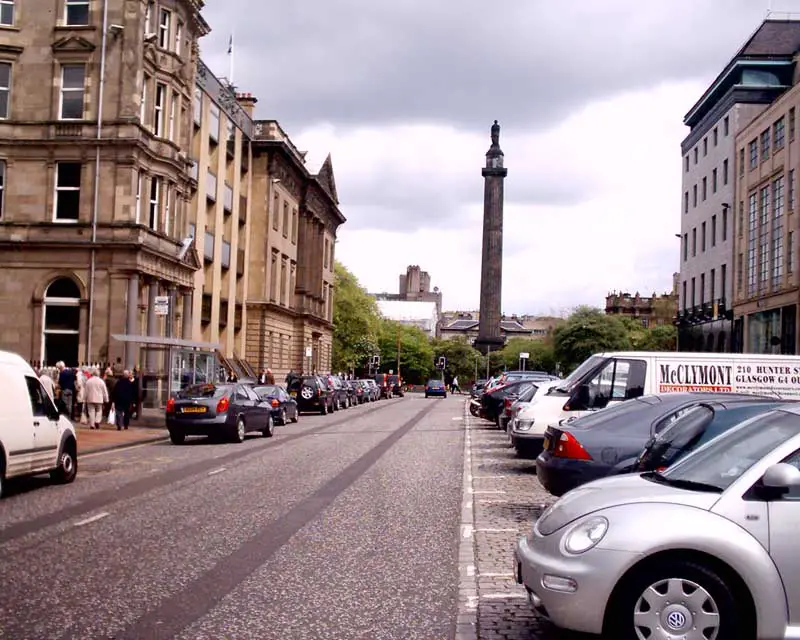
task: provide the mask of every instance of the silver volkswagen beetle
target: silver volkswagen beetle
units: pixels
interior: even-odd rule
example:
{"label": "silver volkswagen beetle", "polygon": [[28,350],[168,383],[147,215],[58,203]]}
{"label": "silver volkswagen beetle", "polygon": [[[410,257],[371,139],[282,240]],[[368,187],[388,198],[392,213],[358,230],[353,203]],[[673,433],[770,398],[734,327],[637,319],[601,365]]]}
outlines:
{"label": "silver volkswagen beetle", "polygon": [[604,635],[615,640],[707,640],[800,638],[800,407],[787,405],[742,423],[702,446],[665,471],[611,477],[586,484],[566,494],[537,518],[529,535],[517,541],[515,563],[517,580],[526,587],[533,607],[561,628]]}

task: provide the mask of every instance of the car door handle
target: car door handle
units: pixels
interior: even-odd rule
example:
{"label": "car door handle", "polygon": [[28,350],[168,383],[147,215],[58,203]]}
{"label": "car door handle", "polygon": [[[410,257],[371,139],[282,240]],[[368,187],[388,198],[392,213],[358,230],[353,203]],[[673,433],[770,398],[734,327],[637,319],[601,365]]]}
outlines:
{"label": "car door handle", "polygon": [[37,427],[40,426],[40,425],[39,421],[34,421],[33,424],[33,426]]}

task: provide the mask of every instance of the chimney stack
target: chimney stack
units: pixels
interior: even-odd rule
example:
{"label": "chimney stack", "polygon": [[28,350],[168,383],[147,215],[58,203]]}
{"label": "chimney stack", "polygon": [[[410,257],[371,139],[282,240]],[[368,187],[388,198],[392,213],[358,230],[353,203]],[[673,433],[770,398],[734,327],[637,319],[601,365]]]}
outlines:
{"label": "chimney stack", "polygon": [[250,93],[237,93],[236,96],[237,101],[251,119],[253,119],[254,115],[255,106],[258,101],[257,98]]}

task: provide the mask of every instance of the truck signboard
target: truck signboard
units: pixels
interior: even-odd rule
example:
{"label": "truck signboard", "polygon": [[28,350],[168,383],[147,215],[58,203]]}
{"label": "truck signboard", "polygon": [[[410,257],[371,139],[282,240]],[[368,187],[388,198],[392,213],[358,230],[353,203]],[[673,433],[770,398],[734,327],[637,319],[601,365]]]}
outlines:
{"label": "truck signboard", "polygon": [[776,360],[764,361],[750,360],[743,362],[713,360],[709,362],[695,361],[682,362],[671,359],[667,361],[660,359],[657,366],[658,376],[658,389],[659,393],[678,392],[730,392],[763,395],[778,395],[784,398],[800,398],[800,364],[793,357],[784,361]]}

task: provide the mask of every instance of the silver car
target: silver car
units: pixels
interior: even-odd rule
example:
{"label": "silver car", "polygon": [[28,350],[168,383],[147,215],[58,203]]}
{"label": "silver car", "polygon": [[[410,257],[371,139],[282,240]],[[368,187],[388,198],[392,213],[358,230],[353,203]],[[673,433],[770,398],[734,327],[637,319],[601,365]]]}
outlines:
{"label": "silver car", "polygon": [[618,476],[595,481],[570,491],[535,519],[531,533],[518,541],[515,552],[516,580],[526,586],[532,606],[561,628],[604,635],[615,640],[704,640],[800,638],[800,407],[783,407],[744,422],[702,446],[665,471]]}

